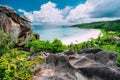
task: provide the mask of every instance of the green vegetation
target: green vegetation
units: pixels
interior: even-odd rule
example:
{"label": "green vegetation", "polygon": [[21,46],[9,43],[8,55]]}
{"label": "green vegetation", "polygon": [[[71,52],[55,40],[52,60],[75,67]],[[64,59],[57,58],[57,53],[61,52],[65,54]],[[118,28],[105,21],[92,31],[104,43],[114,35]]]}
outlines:
{"label": "green vegetation", "polygon": [[[44,60],[42,56],[38,56],[34,59],[30,59],[32,56],[31,52],[28,52],[14,48],[15,44],[17,43],[19,39],[13,41],[12,38],[12,36],[10,35],[5,34],[3,31],[0,31],[0,80],[32,80],[32,76],[34,72],[33,73],[33,68],[37,66],[35,65],[41,64],[45,61]],[[24,46],[24,48],[26,48],[30,50],[32,47],[33,51],[32,53],[37,54],[37,52],[45,51],[48,52],[54,53],[61,52],[67,49],[67,46],[63,45],[61,41],[56,39],[52,42],[51,43],[48,41],[44,41],[36,40],[35,36],[32,33],[31,41],[26,43]]]}
{"label": "green vegetation", "polygon": [[4,32],[0,31],[0,80],[32,80],[31,74],[32,76],[33,72],[32,68],[36,66],[36,65],[41,63],[42,65],[43,61],[43,60],[42,56],[39,56],[33,60],[28,60],[31,56],[31,54],[27,52],[20,50],[19,51],[16,47],[15,49],[14,46],[17,41],[18,40],[13,41],[12,42],[11,37],[10,35],[6,35]]}
{"label": "green vegetation", "polygon": [[67,46],[63,45],[61,41],[57,39],[56,39],[51,43],[48,41],[43,41],[37,40],[29,42],[26,43],[24,47],[26,48],[30,48],[28,49],[33,48],[34,53],[38,52],[43,51],[54,53],[61,52],[67,49]]}
{"label": "green vegetation", "polygon": [[76,46],[79,46],[77,47],[81,49],[84,48],[100,48],[104,50],[115,51],[118,53],[118,62],[117,63],[119,67],[120,65],[120,40],[116,40],[115,36],[116,37],[119,38],[120,36],[120,32],[119,34],[120,28],[120,20],[116,20],[118,21],[105,21],[101,22],[89,23],[74,25],[80,28],[89,28],[100,29],[102,31],[103,35],[104,36],[100,37],[97,39],[92,40],[87,42],[81,43]]}
{"label": "green vegetation", "polygon": [[[60,52],[61,52],[69,48],[70,48],[74,51],[78,51],[79,49],[90,48],[100,48],[104,50],[114,51],[118,52],[118,61],[117,63],[119,67],[120,65],[120,40],[116,40],[115,37],[120,37],[120,32],[119,34],[120,28],[120,23],[119,19],[118,21],[106,21],[102,22],[88,23],[76,25],[74,25],[80,28],[93,28],[102,30],[103,36],[93,40],[86,42],[78,44],[72,44],[68,46],[63,45],[61,41],[56,39],[53,42],[45,41],[36,40],[35,36],[32,33],[32,40],[29,42],[25,43],[24,47],[22,48],[32,50],[32,52],[28,52],[14,48],[15,44],[17,43],[19,39],[17,40],[11,40],[12,35],[7,35],[2,31],[0,31],[0,80],[32,80],[32,76],[34,72],[33,73],[33,69],[36,65],[44,63],[43,62],[43,58],[42,56],[38,56],[34,59],[31,60],[32,54],[30,53],[36,54],[39,52],[44,51],[49,52],[54,54]],[[112,31],[111,33],[109,32]]]}
{"label": "green vegetation", "polygon": [[117,21],[107,21],[99,22],[87,23],[75,25],[73,25],[81,28],[89,28],[102,29],[109,31],[111,30],[114,31],[120,31],[120,20],[115,20]]}

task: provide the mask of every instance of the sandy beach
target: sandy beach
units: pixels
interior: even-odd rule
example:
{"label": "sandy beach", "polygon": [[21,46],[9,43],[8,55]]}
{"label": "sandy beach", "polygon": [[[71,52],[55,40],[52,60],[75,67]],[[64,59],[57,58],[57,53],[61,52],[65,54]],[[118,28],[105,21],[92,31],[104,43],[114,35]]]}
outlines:
{"label": "sandy beach", "polygon": [[96,39],[100,36],[102,36],[102,32],[100,30],[92,29],[91,30],[89,33],[82,34],[78,34],[74,36],[69,37],[61,39],[59,40],[61,40],[63,44],[68,45],[72,44],[70,43],[76,44],[84,42],[89,41],[92,39]]}

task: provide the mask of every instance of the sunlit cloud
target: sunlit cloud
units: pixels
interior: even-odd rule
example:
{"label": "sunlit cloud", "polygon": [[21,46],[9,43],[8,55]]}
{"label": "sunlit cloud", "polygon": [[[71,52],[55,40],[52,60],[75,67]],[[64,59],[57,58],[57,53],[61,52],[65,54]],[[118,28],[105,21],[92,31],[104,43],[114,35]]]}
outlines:
{"label": "sunlit cloud", "polygon": [[113,20],[120,19],[120,4],[119,6],[120,0],[87,0],[84,4],[80,4],[75,7],[69,6],[66,5],[66,7],[62,9],[58,9],[56,3],[49,2],[40,6],[40,10],[36,11],[27,12],[24,10],[20,9],[17,11],[22,12],[23,12],[25,16],[29,18],[34,25],[51,24],[57,24],[61,25],[68,24],[66,25],[73,24],[83,23],[90,22],[102,21],[109,20]]}

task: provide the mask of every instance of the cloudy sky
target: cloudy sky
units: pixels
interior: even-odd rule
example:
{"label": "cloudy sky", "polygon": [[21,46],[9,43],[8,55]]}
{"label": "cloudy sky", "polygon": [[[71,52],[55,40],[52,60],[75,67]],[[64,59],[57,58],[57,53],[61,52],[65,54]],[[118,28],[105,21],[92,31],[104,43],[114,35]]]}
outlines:
{"label": "cloudy sky", "polygon": [[32,24],[36,25],[53,24],[63,25],[68,24],[74,24],[90,22],[102,21],[111,20],[120,19],[120,0],[0,0],[0,4],[5,5],[7,5],[13,7],[19,14],[24,15],[30,19],[32,23]]}

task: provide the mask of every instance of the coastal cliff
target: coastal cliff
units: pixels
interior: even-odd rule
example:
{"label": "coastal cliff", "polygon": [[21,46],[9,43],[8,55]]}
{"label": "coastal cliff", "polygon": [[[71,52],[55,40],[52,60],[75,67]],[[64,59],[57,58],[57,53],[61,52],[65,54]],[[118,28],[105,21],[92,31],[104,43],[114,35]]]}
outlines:
{"label": "coastal cliff", "polygon": [[12,35],[12,39],[14,40],[19,38],[22,40],[19,40],[18,45],[19,46],[23,46],[25,42],[26,42],[30,41],[31,37],[31,27],[29,23],[31,22],[27,19],[29,18],[23,17],[22,17],[15,12],[14,9],[11,8],[6,6],[0,6],[0,26],[1,30],[5,32],[7,34],[11,34]]}

